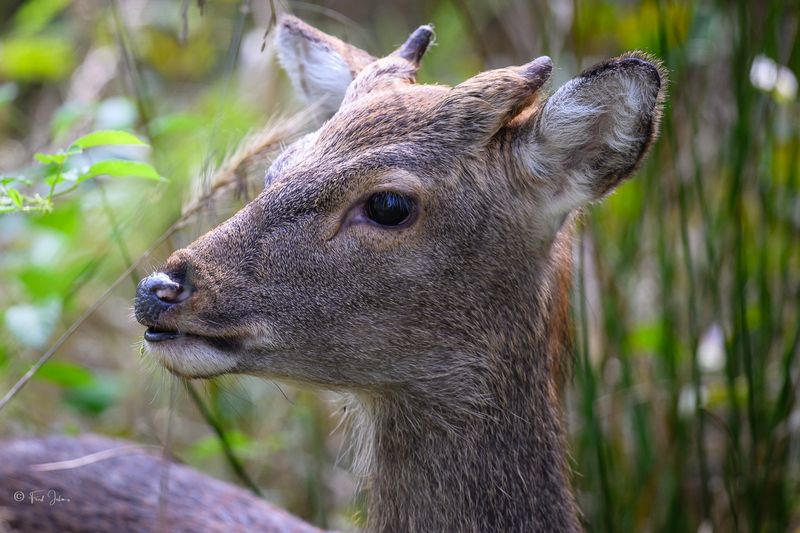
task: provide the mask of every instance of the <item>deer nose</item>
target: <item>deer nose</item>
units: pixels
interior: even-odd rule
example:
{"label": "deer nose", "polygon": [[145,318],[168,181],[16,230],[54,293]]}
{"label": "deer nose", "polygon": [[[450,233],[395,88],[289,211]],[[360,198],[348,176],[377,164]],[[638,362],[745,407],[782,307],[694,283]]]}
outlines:
{"label": "deer nose", "polygon": [[138,285],[135,300],[135,314],[137,321],[145,325],[155,325],[162,312],[185,301],[192,295],[191,287],[173,280],[168,274],[158,272],[142,279]]}

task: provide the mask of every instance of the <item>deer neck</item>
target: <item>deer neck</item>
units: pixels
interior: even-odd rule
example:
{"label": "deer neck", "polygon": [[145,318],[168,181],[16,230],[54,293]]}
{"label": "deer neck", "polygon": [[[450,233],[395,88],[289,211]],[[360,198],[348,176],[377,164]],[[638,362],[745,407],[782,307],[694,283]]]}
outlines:
{"label": "deer neck", "polygon": [[[364,475],[368,494],[368,531],[576,531],[581,529],[569,481],[559,403],[559,382],[556,362],[563,356],[568,308],[569,260],[566,256],[560,268],[549,268],[544,280],[509,305],[508,313],[517,319],[501,327],[483,354],[430,354],[449,361],[459,379],[443,386],[441,381],[424,384],[414,393],[382,397],[367,404],[369,430],[363,435],[369,456]],[[458,361],[482,360],[476,368],[459,367]]]}

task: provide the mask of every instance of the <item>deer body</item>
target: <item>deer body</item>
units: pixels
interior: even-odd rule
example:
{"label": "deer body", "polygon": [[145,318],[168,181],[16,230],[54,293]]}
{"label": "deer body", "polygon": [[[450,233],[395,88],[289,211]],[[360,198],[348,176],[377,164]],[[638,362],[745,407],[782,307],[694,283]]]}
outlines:
{"label": "deer body", "polygon": [[169,258],[161,271],[143,280],[137,293],[136,318],[148,328],[144,338],[152,355],[175,374],[194,379],[228,373],[249,373],[337,390],[347,395],[357,453],[356,466],[368,497],[368,531],[578,531],[581,525],[569,482],[559,400],[562,371],[569,350],[568,317],[573,211],[607,194],[633,172],[656,137],[665,75],[648,57],[633,53],[594,67],[546,98],[542,92],[553,68],[548,57],[524,65],[484,72],[454,87],[415,85],[415,73],[432,36],[431,27],[421,26],[395,53],[378,60],[293,18],[283,18],[277,36],[279,57],[300,94],[320,102],[328,121],[287,149],[267,171],[264,192],[229,220]]}

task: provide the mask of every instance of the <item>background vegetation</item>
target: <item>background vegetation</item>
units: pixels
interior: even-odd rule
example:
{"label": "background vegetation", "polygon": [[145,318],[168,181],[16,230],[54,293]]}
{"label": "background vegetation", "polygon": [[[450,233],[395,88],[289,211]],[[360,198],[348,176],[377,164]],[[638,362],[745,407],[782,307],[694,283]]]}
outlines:
{"label": "background vegetation", "polygon": [[[456,83],[482,69],[522,63],[544,53],[555,59],[554,87],[598,60],[637,48],[662,58],[672,77],[662,138],[637,178],[584,216],[573,305],[577,338],[574,370],[566,401],[576,485],[590,531],[798,531],[800,527],[800,120],[796,77],[800,72],[800,9],[795,1],[432,0],[363,2],[332,0],[274,5],[378,54],[393,50],[417,24],[433,22],[439,38],[422,65],[421,80]],[[273,15],[267,0],[208,0],[199,3],[170,0],[7,0],[0,5],[0,209],[0,252],[0,394],[9,390],[42,355],[53,355],[0,413],[2,436],[88,431],[169,445],[177,458],[217,476],[247,484],[230,462],[235,455],[252,484],[272,500],[321,526],[351,529],[363,518],[341,448],[329,397],[250,378],[216,380],[187,389],[139,355],[140,328],[130,317],[135,282],[174,250],[230,214],[258,189],[259,169],[252,184],[227,175],[212,181],[210,172],[250,131],[273,122],[265,152],[273,153],[305,127],[303,118],[286,119],[299,107],[272,58],[267,32]],[[116,136],[75,151],[75,139],[97,130],[127,130],[148,147]]]}

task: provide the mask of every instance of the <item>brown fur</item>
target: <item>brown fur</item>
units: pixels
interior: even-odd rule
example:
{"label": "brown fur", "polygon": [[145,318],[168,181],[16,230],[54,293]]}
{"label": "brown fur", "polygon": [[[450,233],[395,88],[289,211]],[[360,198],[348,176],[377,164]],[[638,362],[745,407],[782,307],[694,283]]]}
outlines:
{"label": "brown fur", "polygon": [[[298,20],[285,17],[278,31],[279,51],[302,95],[316,79],[329,89],[343,72],[336,65],[347,64],[355,78],[334,89],[342,106],[321,128],[290,147],[270,168],[264,191],[238,214],[168,259],[162,273],[194,289],[193,296],[156,317],[137,302],[137,315],[143,323],[191,334],[183,339],[150,345],[153,355],[176,374],[202,378],[223,373],[249,373],[343,391],[351,398],[358,466],[368,497],[369,531],[579,531],[578,512],[570,489],[558,395],[568,353],[572,212],[601,197],[631,174],[656,136],[664,85],[663,71],[644,55],[628,55],[591,69],[547,99],[541,93],[552,69],[548,58],[480,74],[453,88],[413,84],[418,62],[430,39],[421,28],[397,53],[372,62]],[[393,190],[416,198],[417,220],[400,230],[379,227],[364,220],[361,206],[370,193]],[[334,64],[334,75],[304,72]]]}
{"label": "brown fur", "polygon": [[[76,438],[63,436],[13,441],[0,445],[0,478],[4,492],[0,493],[0,531],[47,532],[111,532],[230,533],[234,532],[289,533],[320,533],[319,529],[309,525],[241,488],[225,483],[181,465],[165,463],[152,447],[136,446],[124,441],[89,435]],[[88,456],[80,468],[70,463],[55,464]],[[54,470],[37,470],[38,465],[53,466]],[[163,512],[159,511],[159,500],[165,501]],[[163,480],[165,491],[160,491]],[[90,456],[97,453],[107,456]]]}

